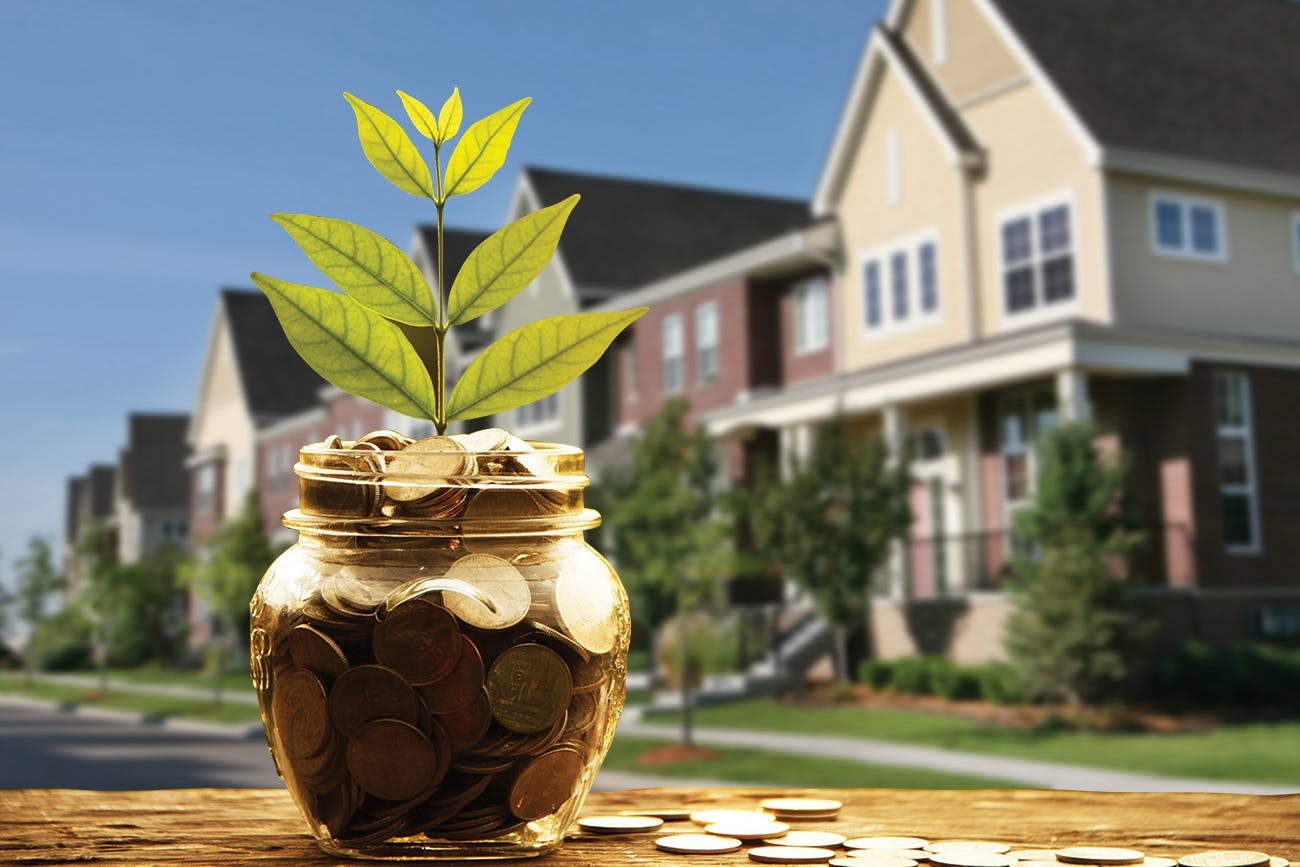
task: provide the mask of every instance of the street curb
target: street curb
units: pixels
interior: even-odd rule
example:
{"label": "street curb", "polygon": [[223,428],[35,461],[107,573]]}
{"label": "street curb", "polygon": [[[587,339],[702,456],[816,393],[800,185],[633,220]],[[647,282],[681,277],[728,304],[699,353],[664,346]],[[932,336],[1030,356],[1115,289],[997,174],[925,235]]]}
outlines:
{"label": "street curb", "polygon": [[265,736],[261,723],[222,723],[208,722],[178,717],[160,717],[156,715],[89,706],[73,702],[63,702],[19,696],[0,694],[0,705],[22,706],[71,714],[87,718],[160,727],[176,731],[240,739],[259,739]]}

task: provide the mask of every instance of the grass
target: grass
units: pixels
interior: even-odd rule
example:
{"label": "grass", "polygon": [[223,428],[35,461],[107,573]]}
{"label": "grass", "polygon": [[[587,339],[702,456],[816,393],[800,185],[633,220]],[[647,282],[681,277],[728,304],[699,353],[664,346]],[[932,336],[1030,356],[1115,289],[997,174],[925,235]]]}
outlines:
{"label": "grass", "polygon": [[[213,674],[191,671],[179,671],[163,668],[147,667],[135,669],[110,669],[108,677],[110,684],[115,681],[143,684],[158,684],[187,686],[211,691],[214,686],[215,678]],[[246,666],[234,668],[222,678],[225,689],[233,691],[252,692],[253,688],[249,673]],[[97,676],[97,672],[80,672],[88,676]]]}
{"label": "grass", "polygon": [[616,736],[603,768],[660,776],[718,780],[734,783],[768,784],[782,786],[849,788],[863,787],[963,789],[1024,787],[1007,781],[927,770],[876,765],[740,748],[711,748],[718,756],[712,760],[657,764],[650,766],[639,765],[636,760],[646,752],[672,745],[672,741]]}
{"label": "grass", "polygon": [[[820,707],[785,705],[768,698],[698,709],[695,717],[697,725],[815,735],[835,735],[883,740],[1161,775],[1258,782],[1300,787],[1300,721],[1224,726],[1210,731],[1169,734],[1102,733],[1071,731],[1028,731],[996,726],[948,715],[907,710],[845,706]],[[669,721],[675,714],[655,714],[655,721]]]}
{"label": "grass", "polygon": [[175,717],[222,723],[250,723],[259,721],[258,710],[255,705],[228,703],[219,708],[213,706],[211,702],[135,693],[109,691],[106,695],[100,696],[83,688],[39,681],[30,687],[26,686],[22,676],[0,676],[0,693],[23,696],[52,702],[100,707],[147,715],[160,718]]}

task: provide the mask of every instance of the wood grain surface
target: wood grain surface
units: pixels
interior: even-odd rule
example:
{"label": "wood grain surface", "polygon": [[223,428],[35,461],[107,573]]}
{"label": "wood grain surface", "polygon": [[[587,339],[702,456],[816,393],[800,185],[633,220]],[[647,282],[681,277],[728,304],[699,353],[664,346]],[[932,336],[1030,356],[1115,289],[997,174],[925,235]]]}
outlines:
{"label": "wood grain surface", "polygon": [[[850,837],[871,834],[907,834],[930,838],[980,838],[1046,848],[1086,844],[1134,846],[1152,855],[1178,856],[1207,849],[1257,849],[1300,862],[1300,795],[1270,796],[1203,794],[1120,794],[1008,790],[960,791],[900,790],[785,790],[660,788],[591,794],[584,814],[680,805],[753,808],[762,796],[805,795],[840,799],[846,807],[834,822],[791,822],[797,828],[832,830]],[[65,864],[69,863],[230,865],[348,863],[318,851],[285,790],[210,790],[119,792],[59,790],[0,790],[0,864]],[[744,851],[718,856],[674,856],[654,849],[653,835],[596,835],[575,833],[559,852],[544,859],[545,863],[569,865],[752,864]],[[668,823],[663,832],[694,830],[688,823]]]}

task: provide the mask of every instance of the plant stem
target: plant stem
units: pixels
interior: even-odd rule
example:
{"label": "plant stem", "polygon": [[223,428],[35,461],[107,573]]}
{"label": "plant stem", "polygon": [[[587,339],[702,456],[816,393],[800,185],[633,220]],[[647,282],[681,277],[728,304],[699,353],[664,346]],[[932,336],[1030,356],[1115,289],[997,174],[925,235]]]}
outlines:
{"label": "plant stem", "polygon": [[444,294],[444,213],[445,199],[442,188],[442,175],[440,165],[440,144],[434,143],[436,199],[436,286],[435,291],[439,322],[435,329],[435,368],[433,375],[435,406],[434,423],[437,435],[443,435],[447,425],[445,417],[445,337],[450,326],[448,320],[448,300]]}

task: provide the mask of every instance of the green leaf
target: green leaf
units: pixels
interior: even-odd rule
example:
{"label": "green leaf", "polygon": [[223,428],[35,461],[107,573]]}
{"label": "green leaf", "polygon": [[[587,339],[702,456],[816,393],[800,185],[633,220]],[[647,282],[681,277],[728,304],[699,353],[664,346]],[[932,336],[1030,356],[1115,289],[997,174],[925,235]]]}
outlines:
{"label": "green leaf", "polygon": [[358,134],[364,153],[373,166],[391,182],[404,191],[417,196],[434,198],[431,176],[428,168],[413,142],[397,122],[382,111],[348,93],[344,93],[345,97],[352,106],[356,115]]}
{"label": "green leaf", "polygon": [[431,290],[418,266],[401,250],[385,238],[361,226],[339,219],[299,214],[273,214],[271,218],[283,227],[318,268],[359,303],[389,319],[413,325],[437,325],[438,319]]}
{"label": "green leaf", "polygon": [[432,380],[416,352],[397,326],[346,296],[320,288],[291,283],[254,272],[252,280],[267,295],[290,342],[307,364],[329,382],[351,393],[413,417],[434,418],[435,401]]}
{"label": "green leaf", "polygon": [[468,193],[485,183],[504,163],[510,143],[523,111],[532,100],[524,98],[472,124],[455,147],[446,169],[444,189],[447,198]]}
{"label": "green leaf", "polygon": [[648,308],[642,307],[620,312],[570,314],[543,319],[510,332],[483,350],[471,363],[453,390],[448,402],[447,415],[448,420],[470,419],[514,408],[558,391],[592,365],[622,330],[645,313]]}
{"label": "green leaf", "polygon": [[437,121],[440,137],[437,141],[441,144],[454,137],[459,130],[462,118],[462,104],[458,88],[454,88],[452,93],[444,103],[440,110]]}
{"label": "green leaf", "polygon": [[450,323],[460,325],[502,305],[537,276],[553,255],[567,219],[580,197],[573,195],[559,203],[537,210],[498,230],[478,245],[464,262],[451,288],[449,300]]}
{"label": "green leaf", "polygon": [[403,104],[410,119],[417,130],[427,138],[436,142],[439,141],[438,121],[427,107],[419,100],[402,91],[396,91]]}

